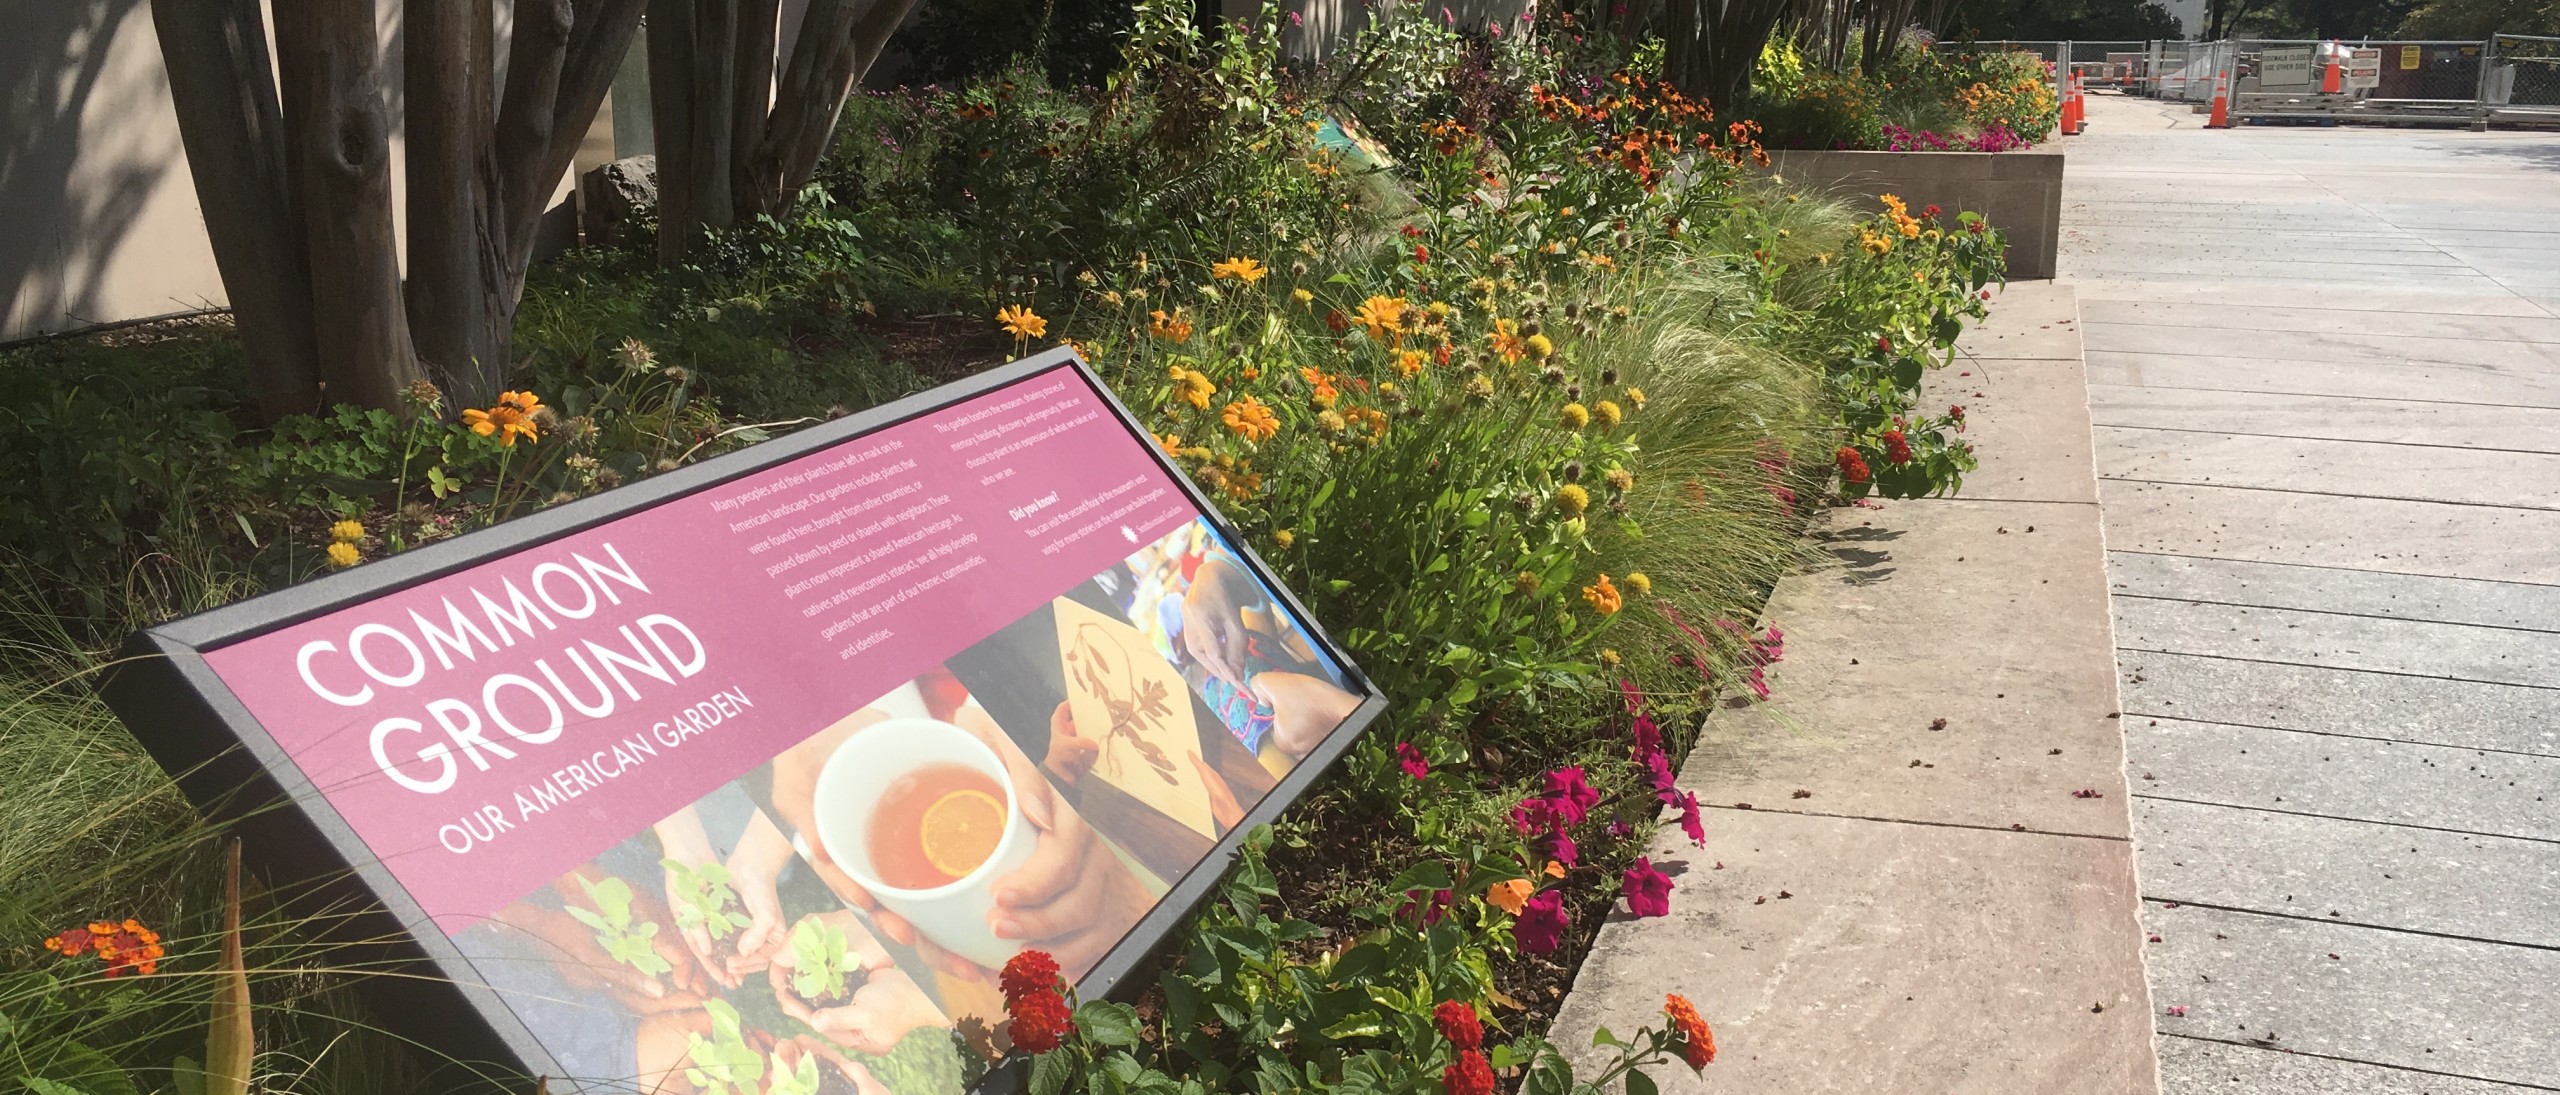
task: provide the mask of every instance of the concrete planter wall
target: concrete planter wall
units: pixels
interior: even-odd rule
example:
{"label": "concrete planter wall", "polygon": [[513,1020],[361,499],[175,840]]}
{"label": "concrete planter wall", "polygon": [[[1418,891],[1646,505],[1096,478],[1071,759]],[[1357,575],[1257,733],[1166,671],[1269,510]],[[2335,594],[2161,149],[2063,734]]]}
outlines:
{"label": "concrete planter wall", "polygon": [[1788,183],[1808,190],[1862,198],[1867,208],[1881,208],[1875,196],[1892,192],[1916,210],[1933,203],[1950,215],[1968,210],[1980,213],[2007,235],[2010,278],[2045,279],[2055,276],[2064,156],[2061,152],[1910,152],[1773,150],[1772,171]]}

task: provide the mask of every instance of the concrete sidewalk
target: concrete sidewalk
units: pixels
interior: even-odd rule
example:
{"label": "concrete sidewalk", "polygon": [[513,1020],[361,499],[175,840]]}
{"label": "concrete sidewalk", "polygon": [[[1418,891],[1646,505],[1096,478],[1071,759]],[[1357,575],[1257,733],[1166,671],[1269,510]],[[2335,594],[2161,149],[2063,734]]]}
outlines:
{"label": "concrete sidewalk", "polygon": [[1997,300],[1990,323],[1964,337],[1967,358],[1932,378],[1932,403],[1965,403],[1984,462],[1958,497],[1829,511],[1815,529],[1827,565],[1779,583],[1769,617],[1787,632],[1786,657],[1771,673],[1773,703],[1719,712],[1686,762],[1682,783],[1711,808],[1703,852],[1669,828],[1650,853],[1676,879],[1670,917],[1607,924],[1553,1028],[1556,1042],[1580,1053],[1597,1025],[1624,1031],[1656,1021],[1665,991],[1688,994],[1717,1028],[1724,1053],[1702,1084],[1678,1069],[1657,1077],[1670,1092],[2152,1092],[2157,1082],[2142,961],[2103,557],[2075,303],[2069,287],[2021,282]]}
{"label": "concrete sidewalk", "polygon": [[2133,783],[2135,819],[2164,1090],[2262,1095],[2507,1095],[2560,1089],[2560,138],[2557,134],[2339,128],[2198,129],[2197,116],[2143,100],[2091,98],[2092,133],[2069,143],[2061,266],[2081,298]]}

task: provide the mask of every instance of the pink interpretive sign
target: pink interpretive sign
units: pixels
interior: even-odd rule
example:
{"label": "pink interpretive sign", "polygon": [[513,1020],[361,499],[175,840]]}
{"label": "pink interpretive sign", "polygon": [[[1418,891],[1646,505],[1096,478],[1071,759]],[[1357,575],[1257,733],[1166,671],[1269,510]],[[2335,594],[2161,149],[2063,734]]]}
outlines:
{"label": "pink interpretive sign", "polygon": [[1382,706],[1363,680],[1076,359],[1063,349],[863,415],[293,589],[143,632],[108,698],[194,796],[237,820],[253,863],[328,900],[364,902],[405,965],[394,993],[430,1045],[571,1091],[959,1091],[978,1081],[1006,1049],[994,972],[1019,950],[1043,950],[1089,992],[1108,992],[1208,889],[1245,830],[1278,813]]}

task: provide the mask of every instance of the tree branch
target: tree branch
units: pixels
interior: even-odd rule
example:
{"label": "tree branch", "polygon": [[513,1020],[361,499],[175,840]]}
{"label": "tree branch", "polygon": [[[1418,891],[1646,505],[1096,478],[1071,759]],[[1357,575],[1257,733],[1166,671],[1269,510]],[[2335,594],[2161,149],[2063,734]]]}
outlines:
{"label": "tree branch", "polygon": [[492,80],[491,13],[486,0],[415,4],[407,10],[403,38],[408,244],[406,314],[418,353],[443,386],[453,407],[486,405],[499,392],[507,369],[512,297],[501,269],[503,261],[497,217],[499,172],[491,151]]}
{"label": "tree branch", "polygon": [[421,377],[405,320],[391,211],[387,132],[373,0],[273,0],[288,170],[294,177],[312,277],[312,326],[324,399],[402,411],[407,387]]}
{"label": "tree branch", "polygon": [[887,42],[917,4],[917,0],[874,0],[856,18],[853,0],[812,0],[802,23],[758,156],[758,177],[766,188],[768,208],[778,215],[785,212],[815,172],[849,92],[881,55]]}
{"label": "tree branch", "polygon": [[746,221],[772,210],[767,191],[756,179],[756,164],[772,102],[780,0],[738,0],[738,20],[735,41],[735,87],[731,125],[730,169],[736,219]]}
{"label": "tree branch", "polygon": [[312,332],[311,272],[301,222],[294,207],[282,121],[258,0],[154,0],[152,13],[191,175],[249,366],[249,383],[261,413],[268,420],[319,409],[318,355]]}

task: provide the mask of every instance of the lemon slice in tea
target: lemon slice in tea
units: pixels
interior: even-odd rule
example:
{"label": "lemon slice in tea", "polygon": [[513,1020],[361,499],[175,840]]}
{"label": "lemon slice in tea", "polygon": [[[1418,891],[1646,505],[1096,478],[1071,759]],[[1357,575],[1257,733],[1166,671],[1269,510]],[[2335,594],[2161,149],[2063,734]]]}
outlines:
{"label": "lemon slice in tea", "polygon": [[920,838],[924,855],[934,868],[956,879],[967,876],[993,855],[1007,822],[1002,801],[982,791],[961,788],[944,795],[927,808],[921,819]]}

